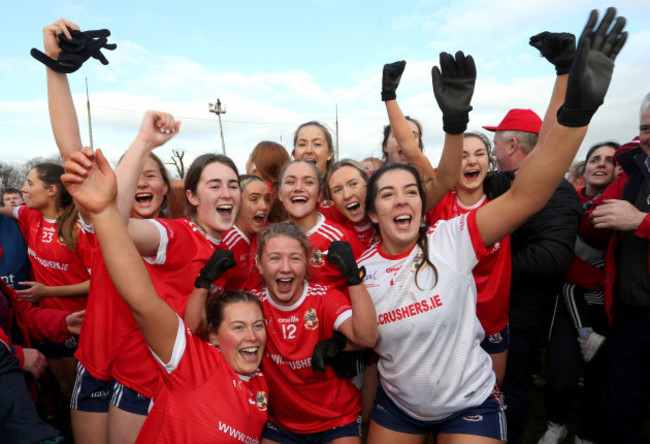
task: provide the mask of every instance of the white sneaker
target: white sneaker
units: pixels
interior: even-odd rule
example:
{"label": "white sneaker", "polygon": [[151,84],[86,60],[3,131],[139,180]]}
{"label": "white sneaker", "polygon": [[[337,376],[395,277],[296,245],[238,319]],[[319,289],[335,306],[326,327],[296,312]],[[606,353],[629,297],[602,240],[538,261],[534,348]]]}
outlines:
{"label": "white sneaker", "polygon": [[547,430],[543,436],[539,439],[538,444],[557,444],[561,442],[567,435],[567,429],[565,425],[561,425],[550,422],[549,421]]}
{"label": "white sneaker", "polygon": [[586,340],[577,339],[579,343],[582,356],[584,361],[587,362],[591,361],[607,338],[597,333],[590,328]]}
{"label": "white sneaker", "polygon": [[594,442],[593,441],[589,441],[584,439],[580,439],[577,435],[575,437],[574,444],[594,444]]}

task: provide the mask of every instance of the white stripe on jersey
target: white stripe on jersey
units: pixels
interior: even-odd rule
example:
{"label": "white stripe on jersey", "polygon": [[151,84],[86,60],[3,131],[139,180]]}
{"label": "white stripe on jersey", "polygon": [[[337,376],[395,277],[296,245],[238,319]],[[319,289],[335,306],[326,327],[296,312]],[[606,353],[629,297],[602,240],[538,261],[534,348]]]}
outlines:
{"label": "white stripe on jersey", "polygon": [[343,237],[343,233],[339,230],[331,225],[325,223],[318,229],[319,233],[333,241],[339,240]]}
{"label": "white stripe on jersey", "polygon": [[234,226],[223,236],[222,240],[226,245],[228,249],[230,249],[241,240],[244,240],[250,246],[250,241],[241,231],[238,227]]}
{"label": "white stripe on jersey", "polygon": [[343,237],[343,233],[339,230],[331,225],[327,223],[325,218],[322,214],[318,213],[318,219],[316,225],[305,233],[308,238],[314,234],[317,233],[332,242],[339,240]]}
{"label": "white stripe on jersey", "polygon": [[377,253],[379,247],[379,243],[375,243],[368,249],[357,259],[357,263],[359,263],[362,261],[367,259]]}

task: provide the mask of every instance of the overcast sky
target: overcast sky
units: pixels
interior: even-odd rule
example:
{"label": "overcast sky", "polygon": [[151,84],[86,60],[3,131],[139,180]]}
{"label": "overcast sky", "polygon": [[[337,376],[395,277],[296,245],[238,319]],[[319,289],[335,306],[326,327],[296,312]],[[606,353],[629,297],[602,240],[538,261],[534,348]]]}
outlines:
{"label": "overcast sky", "polygon": [[[309,120],[320,120],[335,130],[337,105],[340,156],[357,159],[380,154],[381,132],[388,119],[380,97],[382,64],[404,59],[408,63],[396,96],[405,114],[418,118],[424,126],[425,153],[437,164],[443,138],[441,115],[432,93],[430,71],[440,52],[462,50],[473,55],[479,72],[468,129],[497,124],[510,108],[530,108],[543,116],[554,78],[554,69],[527,44],[530,36],[542,31],[569,31],[579,36],[591,8],[598,8],[601,14],[609,3],[597,0],[497,1],[350,1],[334,0],[206,2],[114,1],[100,2],[9,2],[3,9],[3,25],[0,31],[0,144],[3,161],[21,161],[57,153],[47,116],[45,68],[28,54],[32,47],[42,48],[42,28],[63,16],[79,24],[82,30],[108,28],[118,49],[105,53],[111,64],[104,66],[92,59],[69,78],[80,118],[84,143],[89,144],[84,78],[89,84],[94,145],[103,148],[111,159],[117,159],[135,138],[144,110],[159,109],[173,113],[182,123],[181,133],[156,153],[168,160],[172,149],[185,149],[189,161],[204,152],[222,150],[216,116],[208,111],[208,103],[219,98],[228,111],[222,117],[227,152],[242,169],[251,149],[261,140],[278,141],[290,150],[296,125]],[[619,57],[607,100],[594,119],[580,153],[599,140],[612,139],[625,143],[638,133],[638,110],[641,99],[650,89],[650,8],[645,0],[617,1],[619,14],[627,16],[630,37]]]}

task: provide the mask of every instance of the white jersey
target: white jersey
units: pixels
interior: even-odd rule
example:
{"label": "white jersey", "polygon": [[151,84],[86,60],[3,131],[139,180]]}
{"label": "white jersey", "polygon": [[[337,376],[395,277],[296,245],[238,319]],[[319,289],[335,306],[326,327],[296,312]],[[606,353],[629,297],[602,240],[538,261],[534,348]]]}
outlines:
{"label": "white jersey", "polygon": [[425,263],[415,279],[416,265],[422,256],[422,249],[417,245],[403,254],[391,256],[381,251],[379,244],[375,244],[360,257],[359,264],[365,266],[367,274],[364,283],[376,307],[379,336],[375,350],[379,356],[379,370],[382,387],[396,405],[415,418],[426,421],[437,420],[467,408],[480,405],[486,400],[494,388],[495,380],[490,357],[479,345],[485,334],[476,315],[477,294],[472,269],[486,252],[476,225],[475,212],[446,221],[440,221],[427,231],[429,260],[435,265],[438,279],[436,284],[433,270]]}

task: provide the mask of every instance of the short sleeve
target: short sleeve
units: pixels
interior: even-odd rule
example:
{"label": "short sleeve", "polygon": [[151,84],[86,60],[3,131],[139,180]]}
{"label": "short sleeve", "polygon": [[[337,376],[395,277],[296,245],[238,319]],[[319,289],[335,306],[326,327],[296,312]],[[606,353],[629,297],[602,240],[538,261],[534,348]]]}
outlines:
{"label": "short sleeve", "polygon": [[463,273],[469,273],[483,256],[488,254],[477,227],[476,220],[476,211],[468,213],[446,221],[439,221],[430,228],[427,234],[429,242],[429,256],[433,263],[439,260],[445,261],[450,267]]}

